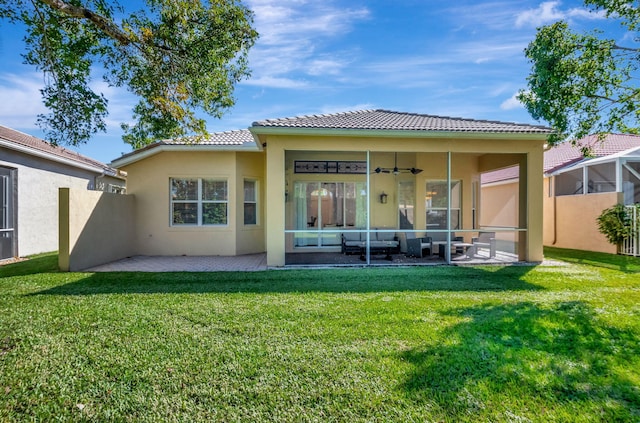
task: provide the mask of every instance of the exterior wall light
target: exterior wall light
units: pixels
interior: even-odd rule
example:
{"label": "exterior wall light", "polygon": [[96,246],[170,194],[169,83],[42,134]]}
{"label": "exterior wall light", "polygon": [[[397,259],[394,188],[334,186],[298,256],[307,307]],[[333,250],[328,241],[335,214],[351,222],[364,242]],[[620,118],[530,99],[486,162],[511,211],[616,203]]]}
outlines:
{"label": "exterior wall light", "polygon": [[388,196],[384,191],[380,194],[380,203],[383,204],[387,204]]}

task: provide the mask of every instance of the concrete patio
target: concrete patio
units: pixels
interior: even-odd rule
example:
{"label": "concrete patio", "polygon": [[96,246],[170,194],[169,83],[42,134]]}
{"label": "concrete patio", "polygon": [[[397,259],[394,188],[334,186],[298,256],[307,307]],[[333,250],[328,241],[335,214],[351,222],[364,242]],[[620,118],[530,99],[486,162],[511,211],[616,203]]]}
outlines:
{"label": "concrete patio", "polygon": [[263,253],[228,257],[226,256],[134,256],[102,265],[89,268],[84,270],[88,272],[205,272],[228,271],[262,271],[267,269],[266,262],[266,254]]}
{"label": "concrete patio", "polygon": [[[102,265],[89,268],[83,271],[87,272],[208,272],[231,271],[264,271],[268,269],[266,262],[266,253],[228,257],[224,256],[134,256]],[[458,260],[454,259],[451,264],[458,265],[520,265],[527,264],[532,265],[535,263],[524,263],[511,260],[489,260],[476,257],[471,260],[463,257]],[[372,265],[383,266],[443,265],[443,261],[431,260],[420,262],[413,260],[407,259],[402,261],[388,262],[384,260],[376,260]],[[296,263],[291,263],[288,267],[292,268],[301,267],[331,267],[332,264],[307,262],[303,261]],[[362,267],[362,263],[357,256],[353,256],[354,262],[350,264],[333,264],[338,267],[345,266]],[[544,260],[541,264],[547,266],[562,266],[568,264],[552,260]]]}

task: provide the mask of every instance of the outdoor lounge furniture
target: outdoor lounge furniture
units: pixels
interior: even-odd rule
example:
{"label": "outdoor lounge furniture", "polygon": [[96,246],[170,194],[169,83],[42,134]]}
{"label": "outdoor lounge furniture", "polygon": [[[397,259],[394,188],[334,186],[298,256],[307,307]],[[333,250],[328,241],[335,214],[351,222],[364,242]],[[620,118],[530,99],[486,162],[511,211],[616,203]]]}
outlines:
{"label": "outdoor lounge furniture", "polygon": [[412,232],[408,232],[406,235],[407,249],[406,255],[408,256],[421,258],[425,256],[425,250],[429,252],[426,255],[432,255],[434,251],[433,250],[433,242],[432,238],[428,236],[420,237],[416,237],[416,234]]}
{"label": "outdoor lounge furniture", "polygon": [[[369,251],[371,255],[380,254],[385,254],[385,258],[391,260],[391,255],[399,252],[399,242],[394,232],[380,232],[374,229],[370,235]],[[367,250],[367,235],[365,231],[346,231],[342,233],[342,254],[348,254],[359,253],[363,260]]]}
{"label": "outdoor lounge furniture", "polygon": [[[464,238],[461,236],[455,236],[454,237],[452,233],[451,242],[451,247],[452,253],[458,254],[462,254],[466,252],[465,246],[460,244],[464,244]],[[447,243],[446,241],[437,241],[438,249],[438,254],[440,258],[445,258],[445,255]]]}
{"label": "outdoor lounge furniture", "polygon": [[347,231],[349,232],[343,232],[341,236],[342,240],[341,246],[342,244],[341,252],[344,254],[349,254],[360,253],[361,246],[365,244],[366,240],[366,232]]}
{"label": "outdoor lounge furniture", "polygon": [[479,248],[485,248],[489,249],[489,253],[490,253],[489,257],[493,259],[496,255],[496,245],[495,232],[479,232],[478,237],[472,238],[472,242],[474,246],[476,253]]}

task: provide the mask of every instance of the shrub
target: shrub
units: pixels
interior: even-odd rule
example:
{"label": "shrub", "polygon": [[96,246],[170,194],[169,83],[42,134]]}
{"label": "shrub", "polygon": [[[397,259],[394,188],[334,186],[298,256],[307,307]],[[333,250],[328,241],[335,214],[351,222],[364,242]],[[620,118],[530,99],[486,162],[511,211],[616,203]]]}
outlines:
{"label": "shrub", "polygon": [[599,231],[606,236],[607,240],[618,247],[618,252],[623,241],[627,238],[633,235],[632,231],[631,218],[626,206],[618,204],[614,206],[604,210],[597,219],[598,227]]}

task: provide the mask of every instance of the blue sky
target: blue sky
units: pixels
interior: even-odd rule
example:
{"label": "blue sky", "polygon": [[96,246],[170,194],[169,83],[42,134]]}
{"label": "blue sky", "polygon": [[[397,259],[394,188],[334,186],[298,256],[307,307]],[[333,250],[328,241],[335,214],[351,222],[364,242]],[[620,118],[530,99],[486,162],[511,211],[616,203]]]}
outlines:
{"label": "blue sky", "polygon": [[[246,0],[245,4],[255,12],[255,26],[261,36],[250,54],[251,79],[241,82],[236,89],[236,105],[221,119],[209,119],[208,129],[212,132],[245,128],[262,119],[378,108],[401,111],[470,118],[535,123],[514,97],[518,90],[525,87],[529,66],[522,51],[535,36],[535,27],[563,19],[578,30],[607,25],[602,14],[589,13],[579,1],[501,1],[369,0]],[[0,28],[0,123],[35,136],[43,136],[35,123],[38,113],[46,113],[38,93],[43,77],[32,68],[22,64],[23,36],[22,28],[2,22]],[[120,122],[129,122],[135,100],[125,91],[109,87],[97,77],[93,85],[109,99],[108,133],[97,136],[76,151],[107,163],[132,149],[121,140]]]}

